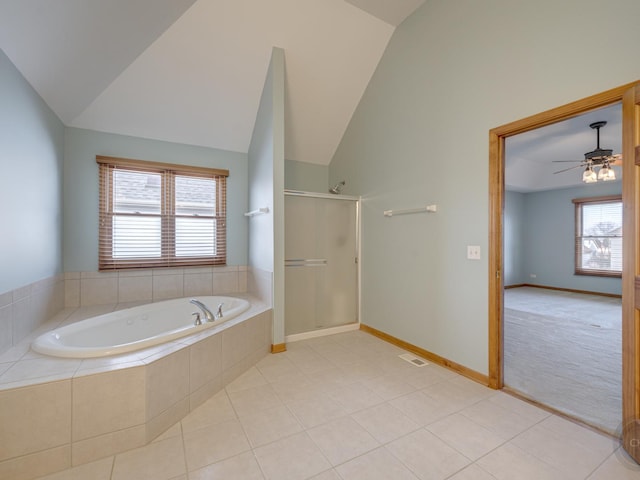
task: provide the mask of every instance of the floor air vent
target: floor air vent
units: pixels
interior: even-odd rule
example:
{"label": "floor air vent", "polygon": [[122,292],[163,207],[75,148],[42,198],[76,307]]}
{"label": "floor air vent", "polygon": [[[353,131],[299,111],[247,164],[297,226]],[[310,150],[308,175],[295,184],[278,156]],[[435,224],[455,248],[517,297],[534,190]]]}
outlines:
{"label": "floor air vent", "polygon": [[429,364],[424,360],[413,355],[409,353],[405,353],[407,354],[403,354],[399,355],[400,358],[418,367],[423,367]]}

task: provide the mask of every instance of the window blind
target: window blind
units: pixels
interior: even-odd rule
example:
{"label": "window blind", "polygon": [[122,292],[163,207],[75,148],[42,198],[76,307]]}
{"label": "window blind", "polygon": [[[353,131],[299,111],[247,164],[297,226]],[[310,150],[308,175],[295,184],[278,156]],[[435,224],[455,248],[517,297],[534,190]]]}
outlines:
{"label": "window blind", "polygon": [[574,199],[576,214],[575,259],[575,273],[581,275],[614,276],[621,276],[622,270],[622,225],[623,209],[620,195],[619,196],[601,197]]}
{"label": "window blind", "polygon": [[226,265],[226,186],[227,170],[212,169],[98,156],[100,189],[99,210],[99,270],[134,268],[215,265]]}

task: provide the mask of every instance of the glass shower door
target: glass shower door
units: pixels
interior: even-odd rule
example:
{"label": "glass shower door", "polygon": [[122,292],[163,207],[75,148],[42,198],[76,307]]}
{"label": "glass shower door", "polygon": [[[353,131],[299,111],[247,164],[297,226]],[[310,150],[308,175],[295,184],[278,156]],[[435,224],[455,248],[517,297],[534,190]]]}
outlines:
{"label": "glass shower door", "polygon": [[357,322],[357,202],[353,200],[286,195],[285,203],[285,336]]}

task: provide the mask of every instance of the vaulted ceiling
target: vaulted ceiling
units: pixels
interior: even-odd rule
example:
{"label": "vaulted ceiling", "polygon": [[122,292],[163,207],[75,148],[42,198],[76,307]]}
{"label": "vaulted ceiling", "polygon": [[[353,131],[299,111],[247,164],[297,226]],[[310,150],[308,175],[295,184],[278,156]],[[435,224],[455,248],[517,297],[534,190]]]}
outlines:
{"label": "vaulted ceiling", "polygon": [[65,125],[119,134],[247,152],[272,47],[284,48],[286,61],[286,159],[328,165],[396,26],[425,1],[420,0],[0,0],[0,47]]}

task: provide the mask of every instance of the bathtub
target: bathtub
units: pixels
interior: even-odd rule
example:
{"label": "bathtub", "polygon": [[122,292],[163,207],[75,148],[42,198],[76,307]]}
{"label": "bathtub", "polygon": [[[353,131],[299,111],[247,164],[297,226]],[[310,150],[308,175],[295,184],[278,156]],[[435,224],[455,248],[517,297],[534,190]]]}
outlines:
{"label": "bathtub", "polygon": [[[84,358],[101,357],[129,352],[160,344],[214,327],[239,315],[251,307],[249,301],[241,298],[224,296],[204,296],[196,298],[208,307],[212,312],[216,312],[221,303],[223,316],[213,322],[206,322],[205,317],[200,309],[189,302],[190,298],[183,298],[163,301],[116,311],[84,320],[58,328],[40,335],[31,343],[31,348],[38,353],[59,357],[72,358]],[[202,319],[202,325],[195,325],[194,312],[200,312]]]}

